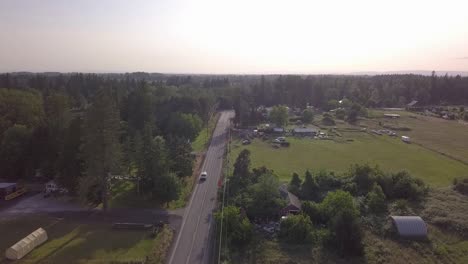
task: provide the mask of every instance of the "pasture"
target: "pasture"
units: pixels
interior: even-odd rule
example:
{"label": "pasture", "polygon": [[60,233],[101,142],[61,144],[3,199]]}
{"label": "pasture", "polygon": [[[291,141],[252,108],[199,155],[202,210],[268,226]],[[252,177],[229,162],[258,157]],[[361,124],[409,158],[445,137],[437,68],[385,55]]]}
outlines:
{"label": "pasture", "polygon": [[290,147],[273,148],[271,142],[254,139],[251,145],[243,146],[237,139],[232,142],[231,165],[235,162],[238,154],[244,148],[251,151],[252,167],[266,166],[274,171],[282,181],[289,181],[292,173],[296,172],[303,176],[305,170],[317,171],[322,169],[342,173],[348,170],[351,165],[357,163],[367,163],[371,165],[378,165],[383,171],[392,172],[406,170],[415,176],[422,179],[431,186],[437,187],[449,185],[454,178],[468,175],[468,166],[460,162],[416,144],[406,144],[398,138],[393,138],[386,135],[379,136],[361,132],[342,132],[340,140],[322,140],[307,138],[288,137],[287,140],[291,143]]}
{"label": "pasture", "polygon": [[[462,161],[468,164],[468,123],[459,121],[450,120],[422,115],[405,111],[387,112],[380,110],[373,110],[369,113],[372,118],[362,120],[359,124],[372,128],[379,128],[379,121],[382,126],[390,128],[408,130],[400,133],[410,136],[413,142],[421,145],[426,148],[443,154]],[[402,116],[396,119],[383,118],[383,113],[396,113]]]}

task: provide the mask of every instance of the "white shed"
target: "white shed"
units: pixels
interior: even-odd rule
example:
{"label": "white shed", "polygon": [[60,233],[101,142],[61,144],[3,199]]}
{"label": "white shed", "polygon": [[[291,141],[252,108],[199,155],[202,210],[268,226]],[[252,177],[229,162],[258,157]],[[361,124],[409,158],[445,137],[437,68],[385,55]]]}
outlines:
{"label": "white shed", "polygon": [[48,239],[47,234],[45,230],[41,228],[39,228],[26,237],[21,240],[6,250],[5,255],[7,259],[13,260],[17,260],[23,258],[24,256],[43,243]]}

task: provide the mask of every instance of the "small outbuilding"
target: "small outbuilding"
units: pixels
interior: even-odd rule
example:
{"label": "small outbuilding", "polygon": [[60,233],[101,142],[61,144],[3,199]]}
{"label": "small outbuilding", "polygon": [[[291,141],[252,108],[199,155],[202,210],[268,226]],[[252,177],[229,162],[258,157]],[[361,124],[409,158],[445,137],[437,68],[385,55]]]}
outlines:
{"label": "small outbuilding", "polygon": [[273,128],[272,132],[276,134],[283,134],[285,132],[284,128],[276,127],[274,128]]}
{"label": "small outbuilding", "polygon": [[396,228],[397,233],[401,238],[413,240],[423,240],[427,239],[428,232],[426,224],[422,218],[418,216],[389,216],[392,221],[392,225]]}
{"label": "small outbuilding", "polygon": [[280,215],[282,216],[286,216],[290,214],[298,214],[301,210],[301,203],[298,197],[288,191],[287,186],[288,185],[284,184],[280,186],[279,190],[281,195],[283,199],[285,199],[287,203],[287,205],[280,210]]}
{"label": "small outbuilding", "polygon": [[395,118],[393,119],[398,118],[402,117],[398,114],[393,114],[387,113],[383,115],[385,116],[383,117],[391,118]]}
{"label": "small outbuilding", "polygon": [[0,182],[0,199],[5,199],[5,197],[15,192],[16,192],[17,188],[17,184],[15,183],[2,182],[1,184]]}
{"label": "small outbuilding", "polygon": [[293,135],[298,136],[313,136],[317,135],[318,131],[316,129],[305,127],[307,128],[303,128],[297,127],[292,130]]}
{"label": "small outbuilding", "polygon": [[26,237],[21,240],[6,250],[5,255],[7,259],[13,260],[17,260],[23,258],[27,254],[40,245],[49,239],[45,230],[41,228],[39,228]]}

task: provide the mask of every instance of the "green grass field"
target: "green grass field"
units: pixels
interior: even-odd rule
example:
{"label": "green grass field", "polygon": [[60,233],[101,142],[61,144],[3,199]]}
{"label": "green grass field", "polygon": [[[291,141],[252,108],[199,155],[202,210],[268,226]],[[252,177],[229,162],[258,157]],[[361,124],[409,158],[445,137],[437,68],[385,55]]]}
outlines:
{"label": "green grass field", "polygon": [[[0,249],[3,253],[10,246],[39,227],[43,227],[47,232],[49,237],[48,241],[24,257],[19,263],[100,263],[123,262],[128,263],[132,262],[144,261],[147,256],[152,254],[159,247],[159,243],[164,243],[159,235],[155,238],[151,238],[147,231],[134,231],[112,230],[110,224],[100,223],[79,223],[75,221],[69,221],[43,216],[32,216],[34,217],[20,218],[0,222],[2,232],[0,242]],[[1,263],[9,263],[5,258]]]}
{"label": "green grass field", "polygon": [[374,118],[364,120],[361,124],[375,128],[379,128],[379,121],[383,125],[391,127],[404,128],[411,129],[408,131],[402,132],[398,134],[410,136],[414,142],[422,145],[427,148],[450,156],[468,163],[468,125],[457,121],[449,120],[421,115],[405,111],[389,112],[387,113],[398,113],[402,118],[394,119],[383,118],[383,114],[388,112],[380,110],[374,110],[370,113]]}
{"label": "green grass field", "polygon": [[239,152],[245,148],[251,150],[252,167],[265,166],[273,170],[284,181],[289,181],[292,173],[297,172],[302,175],[308,168],[313,171],[324,169],[337,172],[344,172],[354,163],[367,163],[371,165],[377,165],[385,171],[393,171],[406,170],[415,176],[420,178],[432,186],[446,186],[450,184],[453,178],[468,175],[468,166],[460,162],[424,148],[415,144],[407,144],[398,139],[387,136],[376,136],[359,132],[342,132],[343,137],[355,140],[351,142],[344,140],[340,142],[332,140],[317,140],[288,137],[291,147],[274,149],[269,142],[255,139],[251,145],[242,146],[238,140],[232,143],[231,164],[235,161]]}

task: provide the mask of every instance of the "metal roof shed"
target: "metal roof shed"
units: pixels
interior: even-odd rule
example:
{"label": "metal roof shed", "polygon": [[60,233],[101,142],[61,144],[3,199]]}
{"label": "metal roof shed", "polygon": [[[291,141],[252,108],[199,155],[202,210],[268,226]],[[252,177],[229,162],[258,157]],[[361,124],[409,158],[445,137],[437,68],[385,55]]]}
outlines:
{"label": "metal roof shed", "polygon": [[427,238],[427,225],[421,217],[417,216],[390,216],[394,225],[396,228],[398,233],[401,238],[417,240],[422,240]]}

